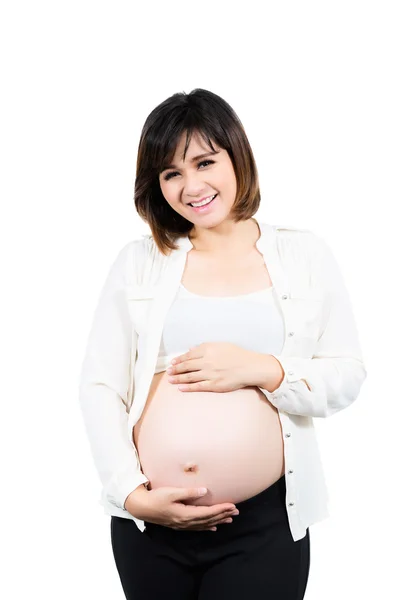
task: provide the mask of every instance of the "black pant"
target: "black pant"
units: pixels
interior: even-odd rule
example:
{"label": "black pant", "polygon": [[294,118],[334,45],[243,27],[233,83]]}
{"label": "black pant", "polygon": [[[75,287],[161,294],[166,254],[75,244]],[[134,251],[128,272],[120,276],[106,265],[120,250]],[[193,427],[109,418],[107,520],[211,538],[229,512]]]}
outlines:
{"label": "black pant", "polygon": [[125,596],[129,600],[159,600],[166,597],[176,600],[244,600],[303,600],[307,584],[310,565],[310,547],[309,528],[303,538],[294,543],[289,527],[285,503],[285,475],[260,493],[242,502],[235,503],[241,514],[233,517],[233,522],[217,526],[217,531],[175,530],[171,528],[147,522],[145,531],[141,532],[133,520],[111,516],[111,536],[113,553]]}

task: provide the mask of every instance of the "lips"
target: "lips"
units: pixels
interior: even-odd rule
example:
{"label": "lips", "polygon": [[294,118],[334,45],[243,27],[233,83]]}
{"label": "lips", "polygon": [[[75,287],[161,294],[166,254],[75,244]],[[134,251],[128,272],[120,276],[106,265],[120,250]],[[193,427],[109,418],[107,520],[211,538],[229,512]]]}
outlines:
{"label": "lips", "polygon": [[[205,201],[203,200],[207,200],[209,201],[214,200],[217,195],[217,193],[203,198],[201,200],[195,201],[196,203],[201,202]],[[196,206],[192,206],[192,203],[188,203],[189,206],[195,207]]]}
{"label": "lips", "polygon": [[213,208],[217,202],[220,194],[216,193],[212,198],[214,199],[210,200],[204,202],[206,203],[197,207],[195,206],[191,206],[192,211],[199,214],[207,214],[213,210]]}

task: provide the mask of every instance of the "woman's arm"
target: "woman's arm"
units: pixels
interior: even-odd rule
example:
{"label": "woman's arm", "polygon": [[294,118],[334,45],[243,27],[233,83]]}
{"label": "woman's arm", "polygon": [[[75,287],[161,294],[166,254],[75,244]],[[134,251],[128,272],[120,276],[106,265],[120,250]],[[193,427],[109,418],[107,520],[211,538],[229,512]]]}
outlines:
{"label": "woman's arm", "polygon": [[362,384],[367,376],[350,298],[338,264],[329,246],[321,237],[309,231],[308,238],[308,249],[313,273],[320,281],[325,291],[324,312],[324,321],[322,331],[312,358],[302,358],[277,355],[272,355],[281,365],[283,372],[283,379],[277,388],[271,392],[265,387],[259,386],[273,405],[279,410],[294,414],[315,417],[328,417],[350,405],[358,397]]}
{"label": "woman's arm", "polygon": [[79,400],[94,462],[103,487],[101,498],[125,510],[124,505],[127,496],[140,485],[149,481],[142,472],[136,448],[133,441],[128,438],[127,431],[128,413],[126,409],[131,351],[134,357],[137,335],[132,326],[126,296],[126,280],[130,245],[135,242],[130,242],[121,249],[113,263],[103,286],[93,319],[80,376],[79,391]]}

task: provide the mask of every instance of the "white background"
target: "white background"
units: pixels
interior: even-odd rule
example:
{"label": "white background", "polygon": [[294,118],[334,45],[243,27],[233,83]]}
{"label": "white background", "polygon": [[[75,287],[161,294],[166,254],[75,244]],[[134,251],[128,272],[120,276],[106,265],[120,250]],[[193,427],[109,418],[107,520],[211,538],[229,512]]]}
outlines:
{"label": "white background", "polygon": [[137,146],[143,122],[154,107],[174,93],[201,87],[217,93],[230,103],[244,124],[259,167],[262,201],[257,218],[273,224],[306,227],[325,237],[339,262],[353,301],[368,377],[355,404],[329,419],[315,419],[330,495],[330,518],[311,527],[311,565],[306,600],[390,597],[398,587],[399,491],[398,280],[399,235],[397,206],[399,202],[399,3],[386,1],[284,2],[124,2],[56,1],[2,2],[0,17],[1,89],[1,384],[1,544],[3,553],[0,597],[10,600],[39,596],[44,599],[115,600],[124,598],[112,553],[108,518],[98,503],[100,484],[91,458],[78,403],[78,377],[93,313],[105,276],[120,247],[149,230],[134,211],[133,194]]}

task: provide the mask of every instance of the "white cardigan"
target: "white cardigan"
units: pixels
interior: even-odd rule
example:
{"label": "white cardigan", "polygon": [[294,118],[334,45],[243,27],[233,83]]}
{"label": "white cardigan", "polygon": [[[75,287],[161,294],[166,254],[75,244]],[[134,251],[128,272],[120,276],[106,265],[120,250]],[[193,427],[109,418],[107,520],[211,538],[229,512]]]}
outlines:
{"label": "white cardigan", "polygon": [[[329,499],[313,422],[314,417],[326,418],[347,407],[356,399],[367,374],[363,360],[351,303],[340,269],[327,243],[320,237],[309,230],[271,225],[257,221],[262,235],[255,244],[263,256],[278,297],[285,324],[285,342],[280,355],[274,355],[280,362],[285,373],[283,381],[275,392],[260,388],[278,411],[283,433],[285,462],[286,500],[287,513],[293,540],[304,537],[308,526],[329,516],[327,504]],[[124,507],[125,498],[138,486],[149,481],[142,471],[137,450],[132,439],[132,429],[142,414],[156,365],[165,317],[179,288],[185,266],[187,253],[193,246],[187,237],[178,238],[179,249],[165,256],[160,253],[151,235],[145,235],[124,245],[113,262],[100,295],[90,332],[80,376],[79,399],[95,465],[103,487],[99,501],[106,514],[133,519],[141,531],[145,530],[144,522],[132,516]]]}

